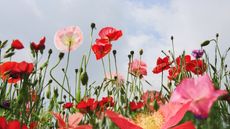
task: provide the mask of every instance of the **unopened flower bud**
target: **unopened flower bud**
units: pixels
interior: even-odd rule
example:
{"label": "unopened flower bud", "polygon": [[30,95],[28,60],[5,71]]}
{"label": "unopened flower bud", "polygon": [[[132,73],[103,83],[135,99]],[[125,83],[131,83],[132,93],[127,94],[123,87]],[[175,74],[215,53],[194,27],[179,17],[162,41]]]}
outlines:
{"label": "unopened flower bud", "polygon": [[175,37],[171,36],[171,40],[175,39],[173,38]]}
{"label": "unopened flower bud", "polygon": [[91,29],[96,29],[96,24],[95,23],[91,23]]}
{"label": "unopened flower bud", "polygon": [[128,58],[131,59],[131,55],[129,53]]}
{"label": "unopened flower bud", "polygon": [[50,50],[48,52],[50,56],[52,53],[52,49],[48,49]]}
{"label": "unopened flower bud", "polygon": [[88,82],[88,76],[87,72],[82,72],[80,77],[81,79],[82,85],[86,85]]}
{"label": "unopened flower bud", "polygon": [[143,50],[142,48],[139,52],[140,55],[143,55]]}
{"label": "unopened flower bud", "polygon": [[134,51],[130,51],[130,54],[133,55],[134,55]]}
{"label": "unopened flower bud", "polygon": [[60,60],[64,57],[64,53],[62,52],[59,53],[59,58]]}
{"label": "unopened flower bud", "polygon": [[75,69],[75,73],[77,74],[78,73],[78,69]]}
{"label": "unopened flower bud", "polygon": [[115,54],[116,56],[117,51],[115,50],[112,51],[114,56]]}

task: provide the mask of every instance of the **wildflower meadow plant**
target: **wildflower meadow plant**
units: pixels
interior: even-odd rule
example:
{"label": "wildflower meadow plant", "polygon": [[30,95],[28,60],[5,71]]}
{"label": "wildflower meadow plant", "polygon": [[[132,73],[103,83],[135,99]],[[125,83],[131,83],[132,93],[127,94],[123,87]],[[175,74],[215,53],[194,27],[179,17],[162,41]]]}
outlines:
{"label": "wildflower meadow plant", "polygon": [[[71,62],[70,57],[74,51],[81,48],[84,36],[79,26],[68,26],[58,30],[54,36],[54,44],[59,52],[58,56],[52,55],[54,50],[47,48],[46,43],[48,37],[42,37],[37,42],[31,41],[28,47],[19,39],[13,39],[10,46],[8,40],[0,41],[0,129],[119,129],[222,129],[230,129],[230,72],[226,61],[230,48],[223,54],[219,47],[219,34],[213,39],[202,42],[199,49],[195,48],[190,55],[186,50],[177,56],[172,35],[171,39],[172,45],[172,50],[161,50],[163,56],[157,58],[156,63],[148,64],[143,60],[144,50],[140,48],[139,53],[131,50],[127,57],[127,71],[120,71],[117,63],[119,50],[114,50],[114,45],[120,45],[120,41],[125,35],[122,30],[114,27],[104,27],[98,30],[98,34],[95,36],[96,28],[96,24],[92,23],[90,27],[90,43],[88,44],[88,49],[81,57],[80,62],[73,75],[68,71]],[[101,78],[101,82],[89,74],[88,68],[90,63],[100,63],[104,74]],[[32,57],[34,58],[34,62],[19,61],[15,61],[14,55],[25,48],[30,48]],[[153,74],[160,75],[159,83],[160,89],[159,92],[147,79],[151,78]],[[211,57],[205,48],[212,45],[215,46],[214,57]],[[70,81],[70,77],[75,77],[75,82]],[[52,63],[50,61],[51,57],[56,60]],[[66,61],[64,66],[61,66],[64,59]],[[92,57],[96,59],[95,62],[91,62]],[[145,86],[152,88],[146,91]],[[148,68],[152,68],[152,72],[148,72]],[[39,60],[41,56],[45,60]]]}

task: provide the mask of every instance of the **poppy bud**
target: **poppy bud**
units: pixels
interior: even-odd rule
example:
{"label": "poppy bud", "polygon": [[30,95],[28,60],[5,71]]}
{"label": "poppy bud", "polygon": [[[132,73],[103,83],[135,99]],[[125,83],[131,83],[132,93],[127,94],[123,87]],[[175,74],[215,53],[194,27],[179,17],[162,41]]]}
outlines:
{"label": "poppy bud", "polygon": [[201,47],[206,46],[211,42],[208,40],[204,41],[201,45]]}
{"label": "poppy bud", "polygon": [[51,90],[50,92],[51,88],[49,84],[48,89],[46,93],[46,98],[49,99],[50,99],[51,94]]}
{"label": "poppy bud", "polygon": [[114,56],[115,56],[117,52],[118,51],[114,50],[112,51]]}
{"label": "poppy bud", "polygon": [[131,55],[129,53],[128,58],[131,59]]}
{"label": "poppy bud", "polygon": [[64,53],[62,52],[59,53],[59,58],[60,60],[64,57]]}
{"label": "poppy bud", "polygon": [[48,49],[50,50],[48,52],[50,56],[52,53],[52,49]]}
{"label": "poppy bud", "polygon": [[96,24],[95,23],[91,23],[91,29],[96,29]]}
{"label": "poppy bud", "polygon": [[143,50],[142,48],[139,52],[140,55],[143,55]]}
{"label": "poppy bud", "polygon": [[80,77],[81,79],[82,85],[86,85],[88,82],[88,76],[87,72],[82,72]]}
{"label": "poppy bud", "polygon": [[64,95],[63,98],[66,99],[66,95]]}
{"label": "poppy bud", "polygon": [[59,96],[58,91],[58,89],[54,89],[54,97],[58,98],[57,97]]}
{"label": "poppy bud", "polygon": [[78,69],[75,69],[75,73],[77,74],[78,73]]}
{"label": "poppy bud", "polygon": [[175,37],[171,36],[171,40],[175,39],[173,38]]}
{"label": "poppy bud", "polygon": [[133,57],[134,54],[134,51],[130,51],[130,53]]}

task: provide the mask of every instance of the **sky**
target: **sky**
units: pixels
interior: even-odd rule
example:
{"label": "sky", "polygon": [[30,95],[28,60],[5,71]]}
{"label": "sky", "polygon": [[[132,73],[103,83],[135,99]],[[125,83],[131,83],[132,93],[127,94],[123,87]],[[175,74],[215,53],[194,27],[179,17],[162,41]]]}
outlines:
{"label": "sky", "polygon": [[[90,40],[89,41],[90,25],[92,22],[96,23],[97,29],[94,34],[94,40],[99,36],[97,34],[101,28],[108,26],[114,27],[123,31],[123,35],[121,39],[113,44],[113,49],[117,50],[118,66],[119,72],[126,75],[128,59],[127,56],[132,49],[137,53],[140,49],[144,50],[143,60],[147,63],[148,69],[148,77],[145,78],[154,86],[152,87],[144,84],[145,89],[157,90],[160,86],[161,75],[155,75],[151,72],[158,57],[163,57],[161,50],[167,51],[172,49],[170,37],[173,35],[176,52],[176,55],[180,55],[184,50],[189,55],[193,49],[198,49],[203,41],[215,38],[216,33],[220,34],[219,43],[220,47],[223,53],[230,45],[230,15],[229,0],[153,0],[48,0],[22,0],[18,1],[12,0],[0,0],[0,14],[1,18],[0,25],[0,40],[4,40],[8,39],[10,42],[14,39],[20,39],[27,48],[22,51],[18,51],[13,60],[19,61],[24,60],[29,61],[33,61],[29,55],[29,45],[31,41],[38,42],[41,36],[46,36],[47,40],[46,44],[47,52],[48,48],[52,48],[54,52],[52,56],[50,67],[57,60],[59,51],[55,48],[53,40],[54,35],[57,30],[66,26],[75,25],[80,27],[84,36],[83,44],[75,51],[71,53],[69,72],[70,79],[74,76],[74,69],[79,67],[82,55],[88,53]],[[103,71],[101,61],[96,61],[95,57],[92,53],[88,70],[90,77],[90,82],[103,80]],[[214,44],[206,47],[208,52],[213,56]],[[65,64],[64,60],[57,73],[62,71],[60,70]],[[230,64],[230,60],[228,55],[227,64]],[[46,59],[46,55],[44,55],[41,60]],[[74,86],[73,78],[70,84]],[[139,58],[136,53],[136,58]]]}

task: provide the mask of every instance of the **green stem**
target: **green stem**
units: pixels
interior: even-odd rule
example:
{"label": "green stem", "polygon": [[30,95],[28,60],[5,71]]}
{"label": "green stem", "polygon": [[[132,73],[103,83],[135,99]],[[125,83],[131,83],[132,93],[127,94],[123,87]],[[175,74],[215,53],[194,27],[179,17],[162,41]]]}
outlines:
{"label": "green stem", "polygon": [[91,51],[93,40],[93,28],[91,29],[90,38],[90,48],[88,53],[86,66],[87,66],[91,55]]}
{"label": "green stem", "polygon": [[110,75],[110,79],[112,79],[112,75],[111,66],[110,53],[108,55],[109,68]]}
{"label": "green stem", "polygon": [[79,74],[78,79],[78,84],[76,94],[76,98],[77,102],[80,102],[81,98],[81,86],[80,88],[81,84],[81,76],[82,70],[81,72],[82,68],[82,67],[85,56],[82,57],[81,65],[80,66],[78,76]]}
{"label": "green stem", "polygon": [[[61,60],[59,60],[55,66],[50,70],[50,75],[53,80],[65,91],[74,99],[76,98],[67,90],[56,80],[52,74],[53,70],[58,66]],[[61,97],[62,97],[62,96],[61,95]]]}
{"label": "green stem", "polygon": [[102,62],[104,73],[105,78],[106,77],[106,73],[105,66],[103,58],[102,59],[101,58]]}
{"label": "green stem", "polygon": [[[69,45],[69,49],[67,57],[66,67],[65,70],[67,74],[67,72],[69,63],[70,55],[70,46],[72,45]],[[62,87],[64,87],[65,79],[65,75],[62,82]],[[60,98],[62,102],[63,90],[62,88],[61,93],[61,98]],[[71,43],[70,42],[70,44],[71,44]],[[69,92],[70,92],[70,91],[69,90]]]}

